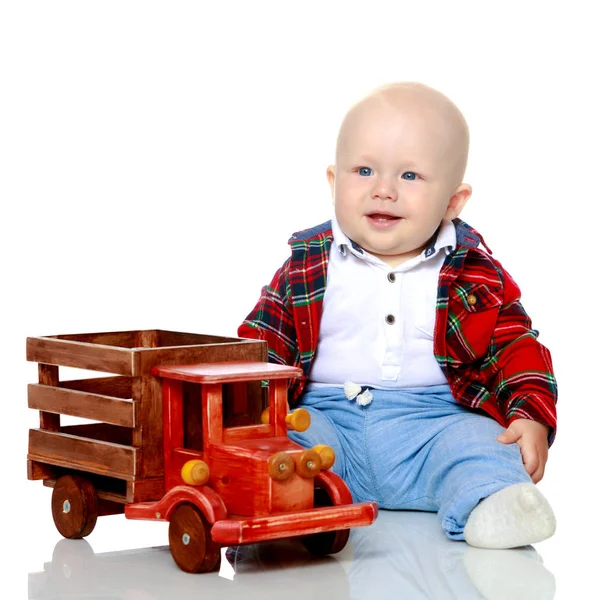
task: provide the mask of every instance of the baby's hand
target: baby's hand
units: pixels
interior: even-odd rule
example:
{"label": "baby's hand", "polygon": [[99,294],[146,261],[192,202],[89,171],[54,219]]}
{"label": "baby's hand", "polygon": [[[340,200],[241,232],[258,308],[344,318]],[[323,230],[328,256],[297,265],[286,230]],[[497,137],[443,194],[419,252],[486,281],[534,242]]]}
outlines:
{"label": "baby's hand", "polygon": [[548,426],[542,424],[528,419],[515,419],[502,434],[497,437],[497,441],[505,444],[516,443],[519,445],[524,465],[527,472],[531,477],[533,482],[537,483],[542,479],[548,456],[548,436],[549,430]]}

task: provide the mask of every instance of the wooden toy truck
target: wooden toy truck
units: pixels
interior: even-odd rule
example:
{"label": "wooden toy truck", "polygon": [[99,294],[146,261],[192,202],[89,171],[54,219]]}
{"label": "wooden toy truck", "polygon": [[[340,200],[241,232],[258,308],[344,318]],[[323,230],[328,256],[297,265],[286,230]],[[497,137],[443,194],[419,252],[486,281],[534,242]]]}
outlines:
{"label": "wooden toy truck", "polygon": [[[266,363],[266,344],[260,341],[155,330],[27,338],[27,360],[38,363],[39,383],[28,386],[28,407],[40,410],[40,428],[29,430],[28,476],[52,487],[52,511],[55,524],[65,538],[81,538],[92,532],[98,516],[123,512],[127,518],[169,521],[169,546],[176,564],[186,572],[208,572],[218,566],[221,546],[232,546],[297,536],[312,553],[319,555],[339,552],[347,542],[350,528],[371,524],[377,516],[377,505],[372,502],[354,504],[346,484],[330,469],[336,457],[326,445],[306,450],[286,437],[288,427],[304,430],[311,422],[306,410],[287,414],[287,380],[301,375],[301,369]],[[101,372],[111,375],[69,381],[59,380],[59,365]],[[93,421],[74,425],[61,425],[61,414]]]}

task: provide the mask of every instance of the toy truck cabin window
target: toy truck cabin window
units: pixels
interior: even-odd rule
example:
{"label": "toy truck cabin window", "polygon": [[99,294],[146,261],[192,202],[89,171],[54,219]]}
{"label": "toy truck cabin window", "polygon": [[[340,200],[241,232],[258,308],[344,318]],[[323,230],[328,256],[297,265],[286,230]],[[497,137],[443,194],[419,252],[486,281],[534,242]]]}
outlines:
{"label": "toy truck cabin window", "polygon": [[[221,388],[223,412],[223,428],[257,425],[261,423],[261,413],[268,404],[268,388],[263,388],[260,382],[238,382],[234,383],[223,383]],[[198,384],[184,381],[182,385],[183,405],[183,444],[185,448],[202,452],[204,448],[202,426],[203,421],[202,412],[202,384]]]}
{"label": "toy truck cabin window", "polygon": [[[247,448],[248,452],[261,448],[261,440],[276,438],[287,440],[287,391],[289,378],[299,376],[301,371],[297,368],[258,362],[238,361],[225,363],[206,363],[194,365],[176,365],[155,367],[152,373],[162,379],[164,438],[164,460],[166,489],[179,485],[185,480],[185,465],[194,461],[201,461],[207,465],[214,462],[215,453],[219,454],[218,447],[226,452],[228,444],[237,454]],[[261,384],[263,380],[268,381],[268,408],[262,411]]]}

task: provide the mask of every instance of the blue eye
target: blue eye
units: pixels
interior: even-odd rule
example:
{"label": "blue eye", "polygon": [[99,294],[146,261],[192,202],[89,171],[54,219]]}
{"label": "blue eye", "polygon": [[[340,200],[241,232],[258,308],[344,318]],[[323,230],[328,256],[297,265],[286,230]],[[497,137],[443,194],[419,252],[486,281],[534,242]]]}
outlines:
{"label": "blue eye", "polygon": [[372,175],[373,171],[370,168],[366,167],[362,167],[358,169],[358,171],[359,175],[364,176],[368,176]]}
{"label": "blue eye", "polygon": [[404,174],[403,172],[402,178],[406,180],[412,181],[416,180],[418,176],[413,172],[405,172]]}

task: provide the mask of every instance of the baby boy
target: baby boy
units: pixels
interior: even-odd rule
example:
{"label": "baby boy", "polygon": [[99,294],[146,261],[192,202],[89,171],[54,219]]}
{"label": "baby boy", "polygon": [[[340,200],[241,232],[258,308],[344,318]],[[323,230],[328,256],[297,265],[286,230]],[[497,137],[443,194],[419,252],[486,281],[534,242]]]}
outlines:
{"label": "baby boy", "polygon": [[548,350],[537,341],[537,334],[521,304],[519,288],[474,229],[458,218],[472,191],[464,181],[469,142],[468,127],[459,109],[440,92],[418,83],[398,83],[379,88],[351,108],[343,120],[337,140],[335,163],[326,170],[334,201],[333,220],[291,236],[291,255],[262,292],[258,304],[240,327],[239,336],[267,341],[270,361],[302,367],[304,376],[289,389],[289,405],[308,409],[312,424],[306,432],[290,432],[290,437],[305,447],[326,443],[336,451],[335,471],[346,480],[355,501],[376,500],[381,508],[435,511],[447,536],[482,548],[511,548],[540,541],[554,534],[555,520],[551,507],[535,485],[541,480],[556,427],[556,386]]}

